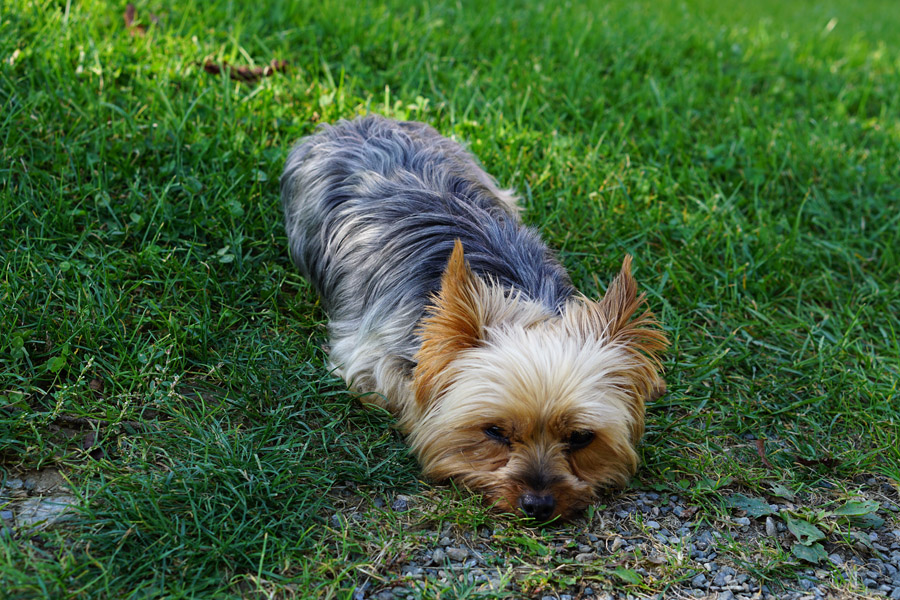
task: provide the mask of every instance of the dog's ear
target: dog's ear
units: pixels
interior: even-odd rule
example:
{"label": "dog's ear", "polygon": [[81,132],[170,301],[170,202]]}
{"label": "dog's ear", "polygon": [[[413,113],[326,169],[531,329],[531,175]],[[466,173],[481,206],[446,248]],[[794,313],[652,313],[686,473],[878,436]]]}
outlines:
{"label": "dog's ear", "polygon": [[470,269],[463,252],[462,242],[457,239],[441,280],[441,291],[434,297],[418,333],[423,343],[416,356],[417,363],[414,378],[414,385],[417,404],[424,408],[434,396],[436,389],[442,386],[448,375],[448,366],[460,351],[477,346],[481,341],[485,326],[484,299],[487,291],[484,282]]}
{"label": "dog's ear", "polygon": [[[570,327],[583,336],[589,336],[613,343],[625,345],[644,353],[658,363],[657,354],[669,344],[666,337],[652,313],[646,309],[645,294],[637,294],[637,284],[631,273],[632,256],[626,255],[619,273],[610,284],[603,298],[597,303],[584,298],[569,306],[566,312],[566,318]],[[636,318],[632,318],[641,307],[645,310]]]}
{"label": "dog's ear", "polygon": [[482,339],[487,316],[485,312],[488,290],[483,281],[471,271],[465,259],[462,243],[457,239],[441,280],[441,287],[428,310],[428,315],[423,321],[418,333],[422,341],[421,347],[416,356],[417,365],[414,376],[414,384],[417,403],[424,408],[447,375],[447,367],[460,351],[477,346]]}
{"label": "dog's ear", "polygon": [[[644,401],[652,401],[663,395],[667,389],[660,375],[662,369],[660,354],[668,345],[668,340],[652,313],[645,308],[645,295],[637,293],[637,284],[631,273],[631,255],[626,255],[620,272],[610,284],[603,298],[597,303],[584,298],[569,304],[566,311],[565,318],[572,333],[587,339],[597,339],[608,344],[614,344],[627,352],[629,357],[627,370],[642,414]],[[638,317],[633,317],[640,309],[644,309]]]}

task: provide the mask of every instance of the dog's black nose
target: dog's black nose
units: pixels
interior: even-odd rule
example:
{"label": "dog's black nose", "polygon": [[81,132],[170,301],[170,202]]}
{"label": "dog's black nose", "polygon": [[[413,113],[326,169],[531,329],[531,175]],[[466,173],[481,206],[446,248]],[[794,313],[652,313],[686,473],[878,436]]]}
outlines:
{"label": "dog's black nose", "polygon": [[519,497],[519,505],[527,516],[534,519],[542,521],[548,520],[553,513],[555,508],[555,499],[551,493],[534,493],[526,492]]}

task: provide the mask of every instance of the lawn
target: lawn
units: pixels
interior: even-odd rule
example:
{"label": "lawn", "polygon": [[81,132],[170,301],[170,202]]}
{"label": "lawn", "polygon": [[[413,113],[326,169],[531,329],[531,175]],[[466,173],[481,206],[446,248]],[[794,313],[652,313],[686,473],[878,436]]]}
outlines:
{"label": "lawn", "polygon": [[[900,568],[900,16],[890,0],[727,3],[708,0],[511,2],[139,2],[130,20],[121,3],[11,0],[0,9],[0,511],[0,593],[1,597],[250,597],[427,598],[716,596],[730,590],[700,584],[726,567],[746,576],[761,598],[815,588],[832,597],[893,593],[888,566]],[[600,296],[627,252],[633,254],[635,275],[673,343],[665,359],[668,394],[650,406],[639,471],[627,490],[610,492],[579,521],[536,529],[512,516],[495,515],[467,491],[425,482],[388,416],[364,409],[328,370],[324,347],[326,315],[287,257],[277,184],[289,146],[320,124],[369,112],[424,121],[468,145],[501,184],[519,190],[525,221],[540,230],[587,295]],[[45,492],[34,480],[47,473],[66,483],[45,490],[76,505],[55,523],[24,527],[19,516]],[[715,532],[715,554],[696,541]]]}

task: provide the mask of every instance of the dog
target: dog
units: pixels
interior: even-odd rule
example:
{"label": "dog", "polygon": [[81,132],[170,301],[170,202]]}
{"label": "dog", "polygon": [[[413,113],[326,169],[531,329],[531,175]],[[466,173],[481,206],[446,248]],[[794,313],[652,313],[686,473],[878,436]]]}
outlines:
{"label": "dog", "polygon": [[635,447],[644,432],[644,403],[665,393],[660,356],[668,342],[631,275],[629,255],[601,300],[594,302],[576,291],[565,269],[535,231],[522,223],[516,197],[485,172],[469,152],[428,125],[371,115],[322,127],[291,149],[281,181],[282,206],[292,261],[317,290],[329,319],[329,358],[335,370],[362,399],[392,411],[429,480],[454,480],[483,495],[500,510],[519,513],[537,521],[573,518],[605,487],[624,485],[639,462]]}

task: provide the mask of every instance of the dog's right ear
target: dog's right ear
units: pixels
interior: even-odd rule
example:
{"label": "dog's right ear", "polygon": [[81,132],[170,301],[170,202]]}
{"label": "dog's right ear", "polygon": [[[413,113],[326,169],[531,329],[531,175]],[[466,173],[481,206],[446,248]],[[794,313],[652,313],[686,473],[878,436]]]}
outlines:
{"label": "dog's right ear", "polygon": [[484,282],[471,271],[465,259],[461,241],[457,239],[441,280],[441,287],[428,310],[428,314],[417,333],[423,342],[416,356],[417,365],[414,375],[414,387],[417,404],[423,409],[437,393],[449,380],[448,366],[460,351],[478,346],[482,340],[487,317],[486,312],[488,289]]}

